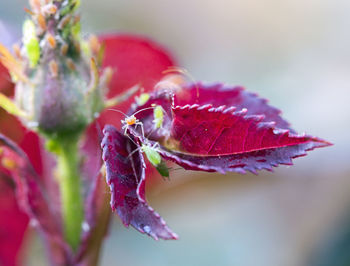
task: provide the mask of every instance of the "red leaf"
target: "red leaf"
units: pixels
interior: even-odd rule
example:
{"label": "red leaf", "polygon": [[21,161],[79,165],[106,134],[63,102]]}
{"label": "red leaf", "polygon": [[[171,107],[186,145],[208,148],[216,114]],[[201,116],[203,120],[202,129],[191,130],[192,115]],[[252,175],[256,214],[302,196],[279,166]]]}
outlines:
{"label": "red leaf", "polygon": [[[28,216],[18,207],[14,191],[15,187],[11,188],[5,183],[10,184],[10,182],[0,182],[1,189],[0,198],[6,195],[6,201],[4,197],[1,201],[0,210],[0,217],[8,217],[5,219],[1,219],[2,223],[3,223],[0,228],[7,230],[0,233],[2,236],[6,236],[6,240],[0,237],[0,265],[15,265],[15,257],[23,239],[28,222]],[[1,108],[0,113],[0,132],[11,137],[12,140],[19,144],[28,156],[36,171],[39,175],[43,175],[43,163],[42,159],[39,139],[38,135],[33,132],[26,130],[21,124],[17,118],[9,114]],[[0,64],[0,91],[8,96],[12,96],[14,87],[7,70]],[[47,188],[48,183],[52,183],[52,180],[46,179],[42,180]],[[13,152],[13,159],[19,159]],[[54,200],[51,193],[50,195],[51,202],[55,201]],[[6,154],[12,153],[9,149]],[[19,177],[17,174],[17,181],[19,182]],[[52,195],[56,197],[57,193]],[[0,170],[4,170],[2,166]],[[24,200],[24,196],[20,198]],[[8,172],[8,174],[14,174]]]}
{"label": "red leaf", "polygon": [[165,49],[151,40],[141,37],[129,35],[105,35],[100,37],[100,39],[105,45],[105,54],[103,66],[108,67],[112,67],[115,71],[110,87],[110,96],[114,96],[139,83],[147,90],[153,89],[154,85],[159,81],[162,76],[162,72],[169,67],[174,65],[174,60]]}
{"label": "red leaf", "polygon": [[180,150],[189,153],[201,155],[211,155],[218,156],[243,153],[269,149],[273,149],[301,144],[309,142],[328,144],[325,141],[308,136],[301,136],[290,133],[288,130],[283,130],[276,128],[273,122],[263,122],[264,116],[250,115],[244,110],[236,111],[234,107],[227,108],[224,106],[213,108],[212,105],[187,105],[185,106],[177,106],[173,108],[173,120],[171,136],[174,140],[178,141]]}
{"label": "red leaf", "polygon": [[[33,132],[27,130],[20,122],[18,118],[14,116],[9,114],[4,110],[0,107],[0,132],[5,135],[10,137],[14,141],[20,144],[21,148],[27,153],[29,158],[34,166],[35,169],[41,176],[42,172],[42,163],[40,154],[39,143],[39,139],[38,135]],[[11,81],[11,79],[7,69],[0,63],[0,92],[8,96],[13,96],[14,89],[14,85]]]}
{"label": "red leaf", "polygon": [[11,115],[4,110],[4,109],[0,108],[0,133],[10,137],[11,139],[17,143],[21,142],[24,136],[25,130],[25,129],[21,124],[19,120],[15,116]]}
{"label": "red leaf", "polygon": [[[224,172],[229,171],[243,172],[247,170],[255,173],[257,170],[264,169],[271,170],[271,167],[280,164],[292,164],[291,159],[305,155],[307,151],[315,148],[327,146],[332,144],[321,139],[305,135],[298,135],[288,128],[288,123],[281,118],[278,110],[266,104],[266,100],[258,98],[255,94],[249,93],[238,87],[229,87],[221,85],[205,85],[199,83],[175,92],[175,96],[165,92],[156,92],[146,104],[132,111],[138,111],[151,106],[153,104],[161,105],[166,112],[162,129],[155,129],[153,122],[153,116],[151,110],[146,110],[137,114],[137,118],[143,123],[146,134],[152,140],[162,143],[163,147],[159,152],[165,158],[173,161],[187,169]],[[140,136],[140,131],[131,130],[131,134],[137,132],[135,136]],[[216,107],[207,103],[212,101]],[[192,104],[197,101],[201,104]],[[225,105],[220,105],[221,101]]]}
{"label": "red leaf", "polygon": [[0,171],[12,177],[16,186],[16,194],[18,203],[22,210],[24,210],[41,231],[42,230],[50,248],[53,261],[63,264],[71,260],[72,255],[70,249],[64,242],[60,226],[56,216],[52,209],[41,179],[37,174],[23,150],[13,142],[4,136],[0,134],[0,146],[2,150],[0,161],[1,159]]}
{"label": "red leaf", "polygon": [[22,244],[25,232],[27,228],[28,222],[28,216],[19,209],[15,196],[14,189],[14,185],[9,178],[4,175],[0,174],[0,242],[0,265],[17,265],[18,261],[18,254]]}
{"label": "red leaf", "polygon": [[0,92],[8,96],[12,96],[13,95],[13,91],[14,85],[11,81],[11,79],[7,69],[0,63]]}
{"label": "red leaf", "polygon": [[257,94],[246,91],[242,86],[229,86],[221,83],[211,84],[195,83],[184,89],[176,92],[174,106],[182,106],[196,104],[201,105],[210,104],[215,107],[224,106],[228,107],[235,106],[237,111],[246,108],[247,110],[247,115],[263,115],[265,116],[262,121],[267,122],[275,122],[275,126],[284,129],[290,129],[289,123],[280,116],[281,112],[280,110],[267,104],[268,100],[258,97]]}
{"label": "red leaf", "polygon": [[330,145],[320,141],[318,142],[310,141],[302,144],[271,149],[265,149],[249,152],[220,156],[198,156],[164,149],[160,149],[159,152],[163,157],[176,163],[188,170],[195,170],[211,172],[221,172],[219,173],[232,172],[244,173],[247,171],[257,174],[257,170],[272,170],[272,166],[276,167],[280,164],[288,165],[292,165],[292,159],[306,155],[306,151],[312,150],[315,148],[324,147]]}
{"label": "red leaf", "polygon": [[[24,133],[24,129],[23,127],[17,118],[13,116],[8,114],[4,109],[0,108],[0,132],[8,136],[11,136],[12,140],[19,142],[23,137]],[[0,63],[0,92],[6,95],[7,96],[13,96],[14,89],[14,85],[11,81],[10,76],[7,69]]]}
{"label": "red leaf", "polygon": [[176,239],[177,235],[170,230],[166,225],[164,221],[147,203],[145,199],[145,164],[143,156],[141,152],[135,152],[132,156],[128,155],[133,151],[138,148],[132,141],[117,131],[113,126],[107,125],[104,129],[104,138],[102,142],[103,156],[106,166],[107,176],[106,174],[107,182],[111,189],[111,206],[113,210],[117,212],[125,226],[131,225],[141,233],[145,233],[157,240],[158,238],[167,239]]}
{"label": "red leaf", "polygon": [[23,138],[20,142],[19,145],[27,155],[37,174],[41,176],[43,173],[43,161],[44,159],[42,155],[43,151],[43,147],[41,147],[39,135],[32,131],[26,130],[22,127],[22,129],[24,134]]}

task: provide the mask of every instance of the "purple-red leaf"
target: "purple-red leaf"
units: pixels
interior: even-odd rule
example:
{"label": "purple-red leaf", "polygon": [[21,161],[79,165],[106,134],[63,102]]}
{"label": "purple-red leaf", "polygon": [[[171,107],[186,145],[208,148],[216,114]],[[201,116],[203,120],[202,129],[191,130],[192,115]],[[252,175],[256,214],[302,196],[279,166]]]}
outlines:
{"label": "purple-red leaf", "polygon": [[145,199],[145,163],[141,151],[134,152],[132,155],[129,154],[139,148],[131,140],[116,130],[113,126],[107,125],[104,129],[104,138],[102,142],[103,156],[106,167],[106,178],[111,190],[111,206],[113,210],[117,212],[125,226],[131,225],[140,232],[145,233],[157,240],[158,238],[167,239],[176,239],[177,235],[170,230],[166,225],[165,221],[148,205]]}
{"label": "purple-red leaf", "polygon": [[264,149],[256,151],[222,156],[198,156],[174,151],[170,151],[166,149],[160,149],[159,153],[165,158],[174,162],[189,170],[195,170],[211,172],[221,172],[219,173],[232,172],[244,173],[247,171],[257,174],[257,170],[272,170],[272,167],[276,167],[280,164],[288,165],[292,165],[292,159],[306,155],[306,152],[315,148],[327,146],[328,145],[321,142],[314,142],[310,141],[305,143],[292,146],[283,147],[276,149]]}
{"label": "purple-red leaf", "polygon": [[[158,151],[164,158],[175,162],[187,169],[209,171],[217,171],[223,173],[229,171],[241,172],[250,171],[254,173],[258,170],[263,169],[271,170],[273,166],[281,164],[292,164],[291,159],[305,155],[307,151],[320,147],[327,146],[331,144],[321,139],[305,135],[299,135],[289,128],[288,123],[280,117],[280,111],[266,104],[266,100],[261,99],[254,94],[247,92],[240,87],[229,87],[218,84],[205,86],[201,82],[171,93],[161,92],[155,92],[146,104],[131,111],[138,111],[156,104],[162,106],[165,111],[163,127],[156,130],[153,121],[153,114],[151,110],[145,110],[137,114],[137,118],[142,121],[146,134],[150,140],[156,141],[163,145]],[[136,136],[140,136],[140,131],[131,130]]]}
{"label": "purple-red leaf", "polygon": [[10,178],[0,173],[0,242],[0,265],[9,266],[14,265],[18,265],[19,261],[18,254],[23,242],[24,234],[27,228],[28,221],[28,217],[23,211],[19,209],[15,196],[14,189],[14,185]]}
{"label": "purple-red leaf", "polygon": [[236,107],[236,110],[241,110],[246,107],[247,111],[247,115],[263,115],[265,116],[262,121],[267,122],[275,122],[275,126],[282,129],[290,129],[289,123],[280,116],[281,112],[280,110],[267,104],[268,100],[258,97],[256,93],[248,92],[244,87],[238,86],[231,86],[220,83],[210,84],[204,84],[200,82],[199,83],[191,84],[186,88],[177,92],[174,101],[174,106],[182,106],[195,104],[202,105],[210,104],[214,107],[224,106],[229,107]]}
{"label": "purple-red leaf", "polygon": [[8,72],[8,71],[0,61],[0,92],[6,95],[12,95],[13,93],[14,84],[11,82],[11,78]]}
{"label": "purple-red leaf", "polygon": [[263,122],[264,116],[252,115],[247,115],[247,111],[244,109],[238,111],[233,107],[226,108],[225,106],[215,108],[210,105],[196,105],[190,105],[173,107],[173,121],[171,131],[171,137],[178,142],[178,149],[187,153],[208,156],[218,156],[238,154],[269,149],[273,149],[301,144],[310,142],[314,142],[316,146],[327,143],[319,139],[308,136],[301,136],[291,133],[287,130],[283,130],[276,128],[274,122]]}
{"label": "purple-red leaf", "polygon": [[175,61],[167,50],[156,42],[144,37],[126,34],[112,34],[100,36],[101,41],[105,46],[105,54],[103,64],[103,66],[112,67],[115,71],[110,87],[110,96],[114,96],[123,92],[127,89],[137,84],[141,85],[148,91],[152,89],[154,85],[158,82],[163,75],[162,72],[171,66],[173,66]]}
{"label": "purple-red leaf", "polygon": [[0,170],[12,177],[16,186],[16,193],[18,204],[28,215],[31,219],[33,223],[37,225],[40,230],[44,233],[45,239],[49,243],[52,260],[60,264],[68,263],[71,259],[72,255],[69,248],[63,240],[61,228],[55,215],[50,206],[48,197],[43,187],[42,181],[35,171],[28,158],[21,148],[4,136],[0,134],[0,144],[1,152],[0,159],[1,161]]}

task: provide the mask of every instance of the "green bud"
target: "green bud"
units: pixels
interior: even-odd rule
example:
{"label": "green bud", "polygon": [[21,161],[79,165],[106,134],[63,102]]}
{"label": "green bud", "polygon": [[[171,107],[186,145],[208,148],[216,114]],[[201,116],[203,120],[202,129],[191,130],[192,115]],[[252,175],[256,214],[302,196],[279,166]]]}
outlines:
{"label": "green bud", "polygon": [[[23,68],[25,79],[19,77],[15,92],[15,104],[27,115],[22,117],[22,121],[26,126],[38,131],[54,139],[62,139],[66,137],[79,136],[83,131],[99,114],[104,107],[105,89],[106,84],[101,85],[98,65],[93,58],[92,52],[87,58],[78,45],[82,42],[80,36],[81,26],[78,17],[74,17],[74,10],[80,5],[80,0],[71,0],[62,2],[56,15],[47,17],[47,32],[38,31],[33,21],[29,19],[23,23],[23,45],[26,56]],[[44,38],[53,34],[57,40],[57,44],[53,45]]]}
{"label": "green bud", "polygon": [[[33,127],[46,135],[63,136],[65,135],[70,136],[80,134],[86,127],[90,123],[94,120],[103,107],[103,103],[104,97],[103,92],[97,85],[99,81],[93,82],[90,81],[99,77],[91,77],[90,67],[83,59],[71,60],[68,65],[66,57],[60,60],[54,61],[57,66],[57,73],[52,73],[49,67],[51,61],[46,61],[45,53],[37,68],[30,73],[28,83],[22,82],[17,83],[15,99],[18,106],[27,113],[29,118],[23,121],[29,127]],[[74,70],[71,68],[74,63]]]}

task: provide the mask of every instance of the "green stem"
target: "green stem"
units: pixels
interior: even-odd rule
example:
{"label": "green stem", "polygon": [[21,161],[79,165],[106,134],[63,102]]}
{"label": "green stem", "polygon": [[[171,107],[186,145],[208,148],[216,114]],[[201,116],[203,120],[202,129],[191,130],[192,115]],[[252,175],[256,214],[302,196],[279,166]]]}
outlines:
{"label": "green stem", "polygon": [[84,217],[84,209],[81,191],[81,184],[79,167],[78,144],[78,140],[74,138],[72,139],[65,139],[57,142],[58,148],[58,164],[57,168],[58,172],[58,177],[61,194],[62,208],[62,212],[64,224],[64,231],[66,240],[75,252],[79,245],[82,228],[82,224]]}

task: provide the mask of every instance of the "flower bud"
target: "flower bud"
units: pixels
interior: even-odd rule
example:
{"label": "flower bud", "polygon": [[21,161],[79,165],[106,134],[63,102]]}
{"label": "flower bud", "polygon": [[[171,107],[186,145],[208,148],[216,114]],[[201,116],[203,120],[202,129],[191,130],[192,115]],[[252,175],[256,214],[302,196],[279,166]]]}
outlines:
{"label": "flower bud", "polygon": [[[78,134],[93,120],[104,107],[104,88],[100,88],[99,73],[95,60],[81,53],[80,23],[79,18],[71,14],[74,8],[69,8],[56,4],[57,9],[55,13],[46,12],[43,8],[33,10],[32,20],[26,20],[23,26],[23,45],[21,51],[22,58],[20,62],[23,78],[16,81],[15,99],[17,106],[27,114],[21,119],[29,127],[33,127],[46,134],[60,136]],[[95,56],[91,51],[89,56]]]}
{"label": "flower bud", "polygon": [[[55,59],[49,58],[42,58],[40,64],[35,70],[31,71],[29,82],[26,83],[22,82],[17,83],[15,94],[17,104],[29,115],[28,126],[36,126],[42,131],[46,133],[67,133],[79,131],[85,128],[87,124],[91,122],[93,118],[93,112],[97,112],[100,110],[92,110],[90,98],[95,96],[99,97],[101,95],[91,95],[89,91],[90,72],[86,63],[81,59],[74,62],[68,61],[64,58]],[[70,69],[74,63],[75,69]],[[102,101],[101,97],[95,101]]]}

